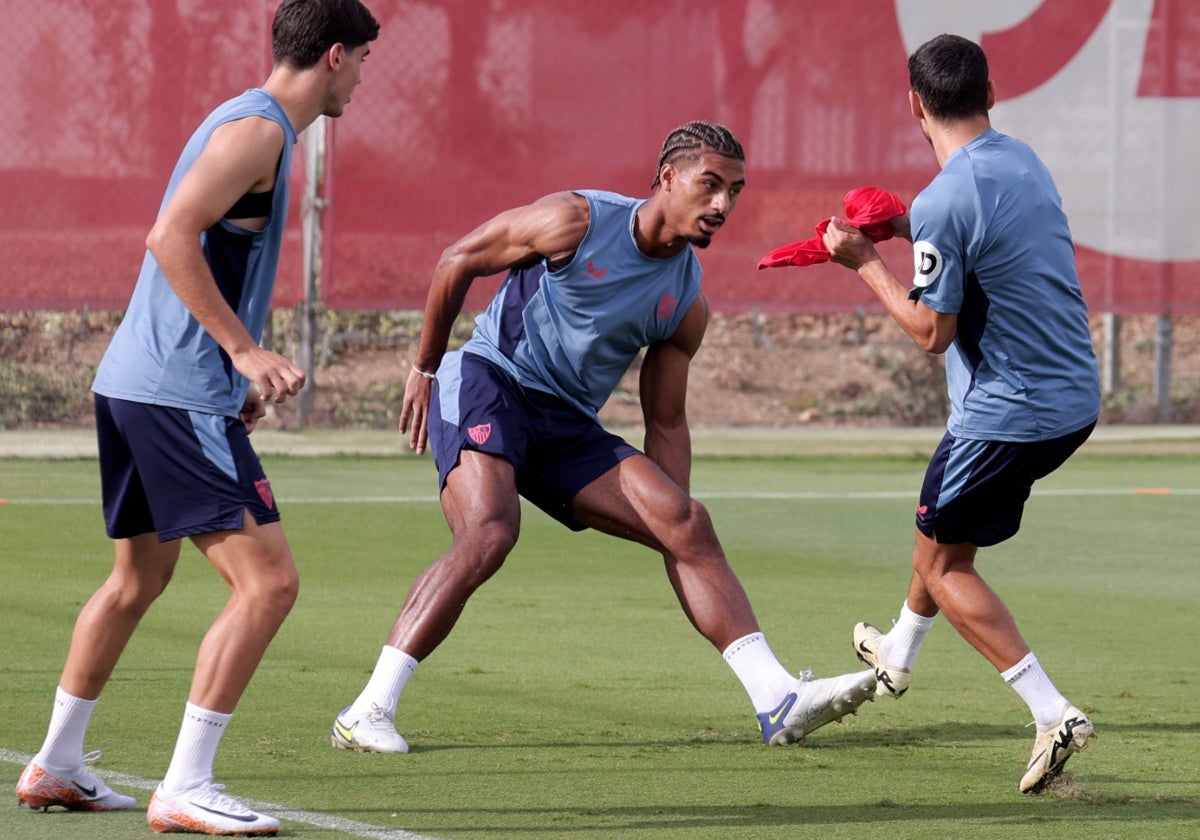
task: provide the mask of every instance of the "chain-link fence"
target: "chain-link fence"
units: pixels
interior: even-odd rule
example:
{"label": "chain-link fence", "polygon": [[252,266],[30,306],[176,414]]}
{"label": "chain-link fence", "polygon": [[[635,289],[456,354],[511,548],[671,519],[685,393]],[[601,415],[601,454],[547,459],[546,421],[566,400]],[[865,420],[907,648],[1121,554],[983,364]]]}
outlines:
{"label": "chain-link fence", "polygon": [[[963,0],[901,0],[858,7],[796,0],[609,0],[597,4],[560,0],[372,0],[383,28],[348,113],[334,123],[326,301],[339,308],[419,308],[440,249],[492,214],[554,190],[590,186],[646,195],[661,141],[671,127],[696,117],[729,124],[747,148],[749,187],[725,230],[704,256],[708,294],[718,308],[835,311],[874,305],[868,290],[828,265],[800,272],[755,272],[756,259],[772,246],[803,237],[815,221],[839,211],[841,194],[870,182],[912,199],[937,167],[906,105],[906,54],[929,35],[950,29],[980,39],[989,53],[1001,99],[993,115],[998,128],[1032,142],[1056,172],[1076,236],[1086,291],[1095,311],[1200,311],[1200,242],[1190,231],[1190,202],[1200,183],[1192,147],[1200,127],[1200,4],[1169,0],[1054,0],[998,4]],[[140,263],[143,238],[184,138],[214,104],[264,80],[269,71],[269,22],[275,3],[234,0],[93,0],[89,2],[0,0],[10,36],[13,76],[0,92],[5,119],[0,126],[0,308],[122,307]],[[278,302],[292,302],[300,295],[298,213],[294,207]]]}

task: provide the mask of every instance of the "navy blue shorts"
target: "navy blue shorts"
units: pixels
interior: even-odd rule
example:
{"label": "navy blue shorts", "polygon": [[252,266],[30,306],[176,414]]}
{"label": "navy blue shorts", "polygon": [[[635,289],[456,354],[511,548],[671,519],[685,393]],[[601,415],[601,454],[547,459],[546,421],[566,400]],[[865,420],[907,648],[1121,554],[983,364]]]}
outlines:
{"label": "navy blue shorts", "polygon": [[997,544],[1015,535],[1019,529],[1024,507],[1034,482],[1056,470],[1087,440],[1094,427],[1093,423],[1080,430],[1055,439],[1033,442],[1016,442],[958,439],[949,433],[944,436],[933,456],[926,472],[916,515],[916,527],[926,536],[945,544],[968,543],[981,547]]}
{"label": "navy blue shorts", "polygon": [[626,458],[639,453],[636,448],[602,428],[598,421],[553,395],[523,387],[508,374],[484,358],[470,353],[447,354],[439,368],[431,402],[429,429],[431,451],[439,472],[439,488],[444,490],[448,474],[459,464],[460,451],[468,449],[503,457],[514,466],[518,492],[549,515],[576,531],[586,528],[571,516],[571,503],[579,491]]}
{"label": "navy blue shorts", "polygon": [[280,517],[269,482],[240,419],[94,395],[103,503],[107,535],[116,540],[155,532],[160,542],[204,533],[241,529],[247,509],[259,525],[279,521]]}

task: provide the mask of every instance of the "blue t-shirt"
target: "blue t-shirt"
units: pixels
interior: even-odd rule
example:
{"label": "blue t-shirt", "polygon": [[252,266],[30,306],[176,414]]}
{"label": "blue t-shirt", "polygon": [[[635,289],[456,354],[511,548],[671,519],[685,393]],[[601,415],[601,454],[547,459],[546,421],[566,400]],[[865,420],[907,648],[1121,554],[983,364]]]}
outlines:
{"label": "blue t-shirt", "polygon": [[1080,290],[1070,232],[1059,194],[1047,169],[1027,144],[989,129],[950,156],[939,175],[914,199],[910,213],[914,246],[914,295],[937,312],[958,315],[957,334],[946,354],[948,389],[952,407],[947,430],[959,438],[1034,442],[1059,437],[1096,421],[1100,406],[1099,373],[1089,328],[1087,307]]}
{"label": "blue t-shirt", "polygon": [[485,312],[477,318],[473,336],[461,349],[492,360],[524,386],[554,394],[594,417],[643,347],[671,338],[701,290],[701,267],[690,245],[672,257],[655,260],[638,249],[633,228],[636,211],[645,202],[605,191],[580,191],[589,204],[589,227],[573,258],[565,267],[549,272],[544,263],[511,272]]}
{"label": "blue t-shirt", "polygon": [[[153,255],[147,250],[127,311],[100,363],[92,390],[108,397],[236,417],[245,401],[249,382],[234,369],[227,354],[201,326],[171,288]],[[164,208],[218,126],[227,122],[252,116],[269,119],[281,125],[285,135],[268,221],[261,232],[248,231],[223,219],[200,235],[203,252],[221,293],[255,340],[259,341],[268,316],[288,208],[288,179],[296,133],[276,99],[263,89],[251,89],[215,109],[198,128],[184,148],[170,180],[159,213]]]}

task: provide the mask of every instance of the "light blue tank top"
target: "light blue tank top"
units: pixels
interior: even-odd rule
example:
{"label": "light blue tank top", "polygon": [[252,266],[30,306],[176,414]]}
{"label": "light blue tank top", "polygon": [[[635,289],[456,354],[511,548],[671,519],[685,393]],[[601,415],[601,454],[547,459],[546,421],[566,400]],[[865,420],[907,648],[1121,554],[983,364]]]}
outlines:
{"label": "light blue tank top", "polygon": [[[130,303],[99,366],[93,386],[95,392],[109,397],[236,417],[245,401],[249,381],[233,369],[228,356],[190,313],[171,288],[152,254],[147,250]],[[164,207],[219,125],[253,115],[271,120],[282,126],[285,136],[268,222],[262,231],[252,233],[223,219],[200,235],[204,253],[222,294],[255,341],[259,341],[268,316],[288,208],[288,181],[296,133],[276,99],[263,89],[251,89],[217,107],[198,128],[184,148],[170,180],[159,213]]]}
{"label": "light blue tank top", "polygon": [[635,214],[644,201],[609,192],[577,190],[589,202],[589,228],[568,266],[548,272],[544,263],[511,271],[486,311],[477,318],[474,334],[462,349],[493,361],[526,387],[552,393],[594,417],[643,347],[670,338],[701,291],[701,267],[690,245],[671,258],[653,259],[637,247],[633,230]]}
{"label": "light blue tank top", "polygon": [[945,357],[951,409],[948,430],[959,438],[1018,441],[1048,440],[1078,430],[1099,418],[1100,398],[1098,367],[1089,330],[1088,311],[1080,289],[1070,231],[1051,174],[1027,144],[989,129],[950,156],[938,176],[915,198],[910,212],[914,245],[916,291],[924,303],[941,314],[958,313],[957,335]]}

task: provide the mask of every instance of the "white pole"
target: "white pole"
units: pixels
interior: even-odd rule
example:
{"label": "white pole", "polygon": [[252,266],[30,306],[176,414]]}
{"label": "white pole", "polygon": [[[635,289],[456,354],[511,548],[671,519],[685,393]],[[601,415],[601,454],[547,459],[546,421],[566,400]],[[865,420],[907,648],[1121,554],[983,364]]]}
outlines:
{"label": "white pole", "polygon": [[298,399],[297,423],[299,428],[306,428],[311,418],[316,388],[315,371],[315,346],[318,334],[317,322],[320,314],[321,282],[324,267],[322,261],[324,209],[328,205],[325,196],[325,185],[327,154],[327,119],[320,115],[302,134],[305,160],[305,189],[302,204],[303,264],[303,298],[298,307],[299,335],[297,363],[306,374],[306,384]]}

